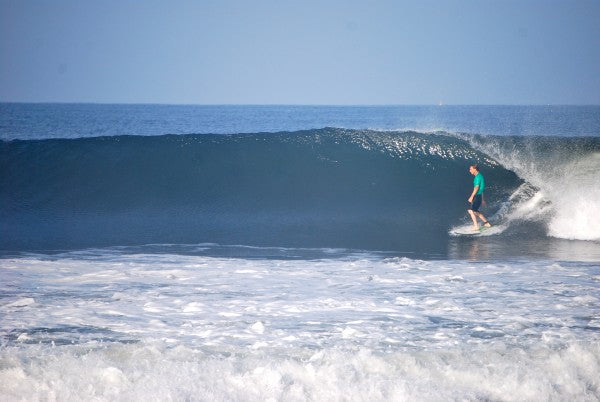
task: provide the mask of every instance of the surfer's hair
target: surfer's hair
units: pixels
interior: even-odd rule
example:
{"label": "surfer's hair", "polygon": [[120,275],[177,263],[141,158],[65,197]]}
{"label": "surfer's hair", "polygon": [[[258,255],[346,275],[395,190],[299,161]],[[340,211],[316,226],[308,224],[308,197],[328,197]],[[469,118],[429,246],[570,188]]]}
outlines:
{"label": "surfer's hair", "polygon": [[479,167],[478,164],[472,164],[469,166],[475,169],[475,170],[479,171]]}

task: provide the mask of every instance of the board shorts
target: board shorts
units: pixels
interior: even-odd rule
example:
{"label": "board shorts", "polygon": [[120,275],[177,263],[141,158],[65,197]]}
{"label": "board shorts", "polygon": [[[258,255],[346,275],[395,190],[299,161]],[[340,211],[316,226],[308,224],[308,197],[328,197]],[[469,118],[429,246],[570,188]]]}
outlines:
{"label": "board shorts", "polygon": [[470,208],[471,211],[478,212],[482,202],[482,196],[481,194],[477,194],[474,198]]}

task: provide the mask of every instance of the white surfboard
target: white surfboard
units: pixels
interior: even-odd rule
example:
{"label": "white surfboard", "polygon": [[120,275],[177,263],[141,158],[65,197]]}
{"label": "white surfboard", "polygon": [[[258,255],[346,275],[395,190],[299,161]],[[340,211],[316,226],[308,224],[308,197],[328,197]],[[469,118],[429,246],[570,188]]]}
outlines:
{"label": "white surfboard", "polygon": [[491,227],[480,226],[480,228],[478,231],[474,230],[472,224],[468,224],[466,225],[458,226],[454,227],[449,230],[449,234],[453,236],[487,236],[496,234],[501,233],[504,229],[504,227],[500,225],[495,225]]}

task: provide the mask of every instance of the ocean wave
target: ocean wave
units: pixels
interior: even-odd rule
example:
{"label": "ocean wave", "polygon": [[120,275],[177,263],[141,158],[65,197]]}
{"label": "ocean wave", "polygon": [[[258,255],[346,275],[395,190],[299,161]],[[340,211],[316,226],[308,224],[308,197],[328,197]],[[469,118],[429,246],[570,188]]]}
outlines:
{"label": "ocean wave", "polygon": [[600,239],[600,199],[600,137],[590,137],[565,138],[557,137],[495,137],[475,135],[463,135],[465,139],[477,149],[485,153],[496,160],[503,166],[513,171],[527,183],[529,195],[524,197],[519,191],[512,195],[512,205],[517,204],[518,208],[513,207],[510,213],[520,220],[524,218],[523,214],[527,215],[527,220],[540,219],[545,222],[548,235],[559,238],[596,241]]}
{"label": "ocean wave", "polygon": [[[528,153],[516,137],[465,136],[449,134],[326,128],[296,132],[214,135],[117,136],[93,138],[1,141],[0,146],[0,198],[2,213],[0,249],[70,248],[155,243],[210,243],[270,246],[321,247],[436,252],[447,241],[449,228],[466,220],[466,202],[471,186],[468,164],[479,163],[488,183],[486,214],[497,220],[541,225],[549,236],[598,241],[597,225],[590,225],[599,206],[597,165],[600,146],[598,138],[532,139],[536,153]],[[575,220],[565,223],[564,215],[574,203],[562,203],[582,182],[587,189],[570,195],[584,198]],[[534,217],[524,212],[529,207],[541,213]]]}

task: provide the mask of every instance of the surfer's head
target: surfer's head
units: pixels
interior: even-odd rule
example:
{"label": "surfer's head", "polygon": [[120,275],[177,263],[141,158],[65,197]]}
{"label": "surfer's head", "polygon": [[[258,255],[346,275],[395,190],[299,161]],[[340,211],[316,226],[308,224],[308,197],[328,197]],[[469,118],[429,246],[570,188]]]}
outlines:
{"label": "surfer's head", "polygon": [[476,175],[479,171],[479,168],[477,164],[472,164],[471,166],[470,164],[469,170],[472,175]]}

